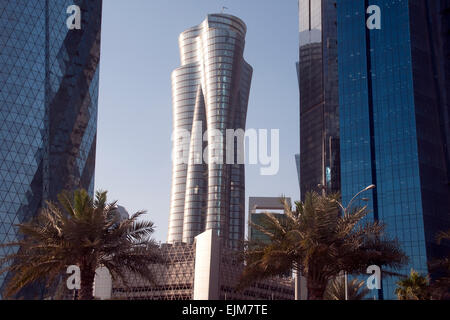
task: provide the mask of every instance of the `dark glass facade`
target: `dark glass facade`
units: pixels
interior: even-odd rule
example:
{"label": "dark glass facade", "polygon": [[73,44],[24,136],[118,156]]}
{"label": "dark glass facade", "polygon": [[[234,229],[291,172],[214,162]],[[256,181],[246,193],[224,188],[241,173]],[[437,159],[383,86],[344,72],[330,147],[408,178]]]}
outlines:
{"label": "dark glass facade", "polygon": [[340,188],[339,144],[338,85],[336,11],[335,1],[329,0],[299,0],[299,46],[300,54],[297,66],[300,91],[300,191],[302,200],[308,191],[318,191],[318,184],[326,185],[329,192],[337,192]]}
{"label": "dark glass facade", "polygon": [[[45,200],[56,200],[56,195],[62,191],[84,188],[93,193],[96,140],[102,0],[0,0],[0,244],[17,240],[17,230],[14,225],[28,220],[35,215]],[[78,5],[81,9],[81,29],[69,30],[66,22],[70,15],[66,12],[70,5]],[[10,253],[12,249],[0,249],[0,256]],[[4,285],[5,275],[0,277],[0,288]]]}
{"label": "dark glass facade", "polygon": [[[397,238],[411,261],[400,273],[408,274],[411,268],[423,273],[428,273],[427,261],[449,253],[448,243],[437,247],[435,240],[436,232],[450,229],[449,129],[449,50],[449,1],[403,0],[337,0],[339,82],[340,150],[342,195],[344,204],[358,191],[373,183],[377,188],[363,195],[370,199],[371,218],[386,223],[388,235]],[[381,30],[369,30],[366,26],[368,5],[378,5],[381,9]],[[394,299],[395,282],[399,279],[384,277],[383,282],[383,295],[385,299]]]}

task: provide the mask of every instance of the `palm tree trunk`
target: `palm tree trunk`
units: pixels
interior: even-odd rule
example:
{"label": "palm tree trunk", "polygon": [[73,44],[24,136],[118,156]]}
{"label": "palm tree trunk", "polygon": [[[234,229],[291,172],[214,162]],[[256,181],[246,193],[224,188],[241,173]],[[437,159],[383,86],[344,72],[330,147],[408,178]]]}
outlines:
{"label": "palm tree trunk", "polygon": [[90,268],[80,268],[81,278],[79,297],[80,300],[92,300],[94,299],[93,294],[93,287],[95,275],[95,270],[91,270]]}
{"label": "palm tree trunk", "polygon": [[326,288],[326,284],[323,284],[316,281],[311,280],[313,279],[308,279],[307,283],[308,293],[308,299],[311,300],[323,300],[324,295]]}

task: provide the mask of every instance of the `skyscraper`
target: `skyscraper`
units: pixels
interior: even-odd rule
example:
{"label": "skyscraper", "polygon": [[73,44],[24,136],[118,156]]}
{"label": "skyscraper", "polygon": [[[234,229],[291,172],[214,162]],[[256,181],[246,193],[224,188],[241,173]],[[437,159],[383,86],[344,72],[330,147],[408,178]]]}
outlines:
{"label": "skyscraper", "polygon": [[[280,197],[249,197],[249,225],[248,232],[249,240],[254,241],[270,242],[271,240],[269,236],[259,230],[254,226],[264,226],[264,217],[263,213],[270,213],[274,216],[280,221],[283,221],[285,218],[285,210],[284,203],[282,202]],[[291,206],[291,198],[285,198],[290,208]]]}
{"label": "skyscraper", "polygon": [[[246,30],[244,22],[236,17],[224,14],[210,14],[201,24],[182,33],[179,38],[181,58],[181,66],[172,73],[173,103],[173,126],[175,131],[185,130],[191,133],[191,140],[187,142],[190,155],[188,163],[173,163],[168,243],[184,242],[191,244],[196,236],[206,230],[214,230],[228,247],[237,248],[244,237],[245,219],[245,177],[243,164],[226,164],[224,158],[226,146],[224,142],[216,142],[213,130],[219,130],[224,138],[226,129],[245,129],[246,117],[252,74],[252,68],[243,58]],[[193,148],[198,131],[200,131],[200,141],[205,131],[209,142],[208,149],[204,158]],[[175,139],[173,149],[180,150],[185,142]],[[217,163],[218,157],[224,159],[223,163]],[[237,147],[236,140],[233,147]]]}
{"label": "skyscraper", "polygon": [[340,190],[339,137],[338,94],[336,9],[334,0],[299,0],[299,47],[300,53],[297,67],[300,91],[300,191],[302,200],[308,191],[318,191],[318,183],[327,186],[328,191],[333,192]]}
{"label": "skyscraper", "polygon": [[[56,200],[56,195],[64,189],[84,188],[93,192],[96,143],[97,109],[99,71],[102,0],[0,0],[0,225],[0,243],[13,242],[18,238],[16,224],[27,221],[34,216],[46,200]],[[72,16],[80,17],[80,28],[70,26]],[[0,256],[11,253],[12,248],[0,248]],[[0,279],[0,289],[4,286],[5,274]],[[78,15],[74,4],[80,8]]]}
{"label": "skyscraper", "polygon": [[[337,0],[339,76],[340,147],[343,203],[347,203],[356,192],[373,183],[377,186],[371,193],[369,205],[372,212],[372,218],[386,223],[388,234],[399,239],[402,248],[410,258],[409,265],[399,272],[408,274],[411,268],[426,274],[428,270],[426,261],[449,254],[450,248],[446,242],[439,247],[434,239],[438,231],[450,229],[450,176],[449,149],[450,74],[449,25],[450,2],[446,0],[429,1],[423,0],[370,1]],[[366,10],[371,5],[377,5],[381,10],[381,29],[369,29],[366,25]],[[384,298],[393,299],[396,278],[384,278],[383,283]]]}
{"label": "skyscraper", "polygon": [[299,186],[301,185],[300,180],[300,154],[295,154],[295,158],[297,173],[298,178]]}

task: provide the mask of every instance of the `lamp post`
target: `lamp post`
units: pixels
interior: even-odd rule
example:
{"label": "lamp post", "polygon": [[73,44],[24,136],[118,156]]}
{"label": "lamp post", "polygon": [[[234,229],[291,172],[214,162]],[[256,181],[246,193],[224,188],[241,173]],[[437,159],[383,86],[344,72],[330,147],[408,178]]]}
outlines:
{"label": "lamp post", "polygon": [[[375,184],[371,184],[357,193],[350,201],[346,208],[344,209],[341,203],[340,205],[343,210],[344,210],[344,214],[347,214],[350,207],[353,201],[362,193],[375,188]],[[348,273],[346,272],[344,272],[345,282],[345,300],[348,300]],[[362,200],[367,200],[368,202],[368,199],[364,199]]]}
{"label": "lamp post", "polygon": [[[336,202],[342,210],[344,214],[347,214],[350,207],[354,200],[362,193],[370,190],[375,188],[376,186],[372,184],[361,190],[356,194],[353,197],[345,208],[344,207],[340,202],[336,200]],[[348,274],[345,270],[344,272],[344,276],[345,296],[345,300],[348,300]],[[318,187],[321,188],[326,194],[326,186],[319,184]],[[368,198],[363,198],[362,200],[366,201],[370,200]]]}

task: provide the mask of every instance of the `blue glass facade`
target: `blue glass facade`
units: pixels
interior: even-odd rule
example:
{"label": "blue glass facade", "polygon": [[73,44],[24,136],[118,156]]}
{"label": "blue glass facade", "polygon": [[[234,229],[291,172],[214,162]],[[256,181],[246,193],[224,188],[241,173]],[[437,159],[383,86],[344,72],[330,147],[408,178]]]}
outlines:
{"label": "blue glass facade", "polygon": [[[81,187],[93,192],[95,161],[101,18],[102,0],[0,0],[0,223],[0,243],[13,242],[17,237],[17,230],[14,225],[30,219],[47,200],[54,200],[59,192]],[[81,30],[69,30],[66,23],[69,16],[66,9],[72,5],[78,5],[81,9]],[[10,253],[11,248],[0,249],[0,256]],[[5,275],[0,277],[0,289],[4,283]]]}
{"label": "blue glass facade", "polygon": [[[337,0],[338,42],[341,181],[343,200],[346,204],[355,193],[373,183],[377,188],[363,195],[370,198],[371,218],[386,222],[388,235],[398,238],[403,249],[410,258],[409,265],[399,272],[408,274],[411,268],[423,273],[428,273],[427,261],[449,252],[448,245],[438,246],[434,243],[436,232],[450,228],[450,198],[448,148],[445,119],[448,119],[449,107],[447,96],[448,79],[444,77],[437,79],[440,63],[443,71],[449,64],[444,62],[445,50],[442,24],[433,24],[433,19],[441,22],[445,20],[442,14],[446,1],[433,1],[434,6],[426,1],[416,0]],[[381,30],[369,30],[366,26],[366,10],[369,5],[378,5],[381,9]],[[394,293],[396,278],[383,278],[383,295],[385,299],[395,299]]]}

